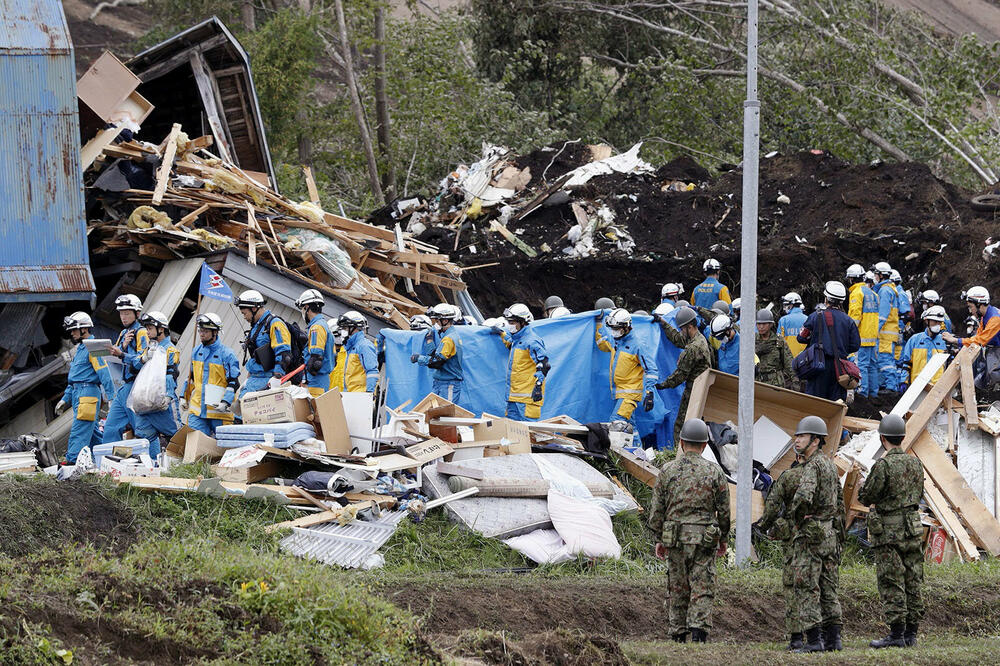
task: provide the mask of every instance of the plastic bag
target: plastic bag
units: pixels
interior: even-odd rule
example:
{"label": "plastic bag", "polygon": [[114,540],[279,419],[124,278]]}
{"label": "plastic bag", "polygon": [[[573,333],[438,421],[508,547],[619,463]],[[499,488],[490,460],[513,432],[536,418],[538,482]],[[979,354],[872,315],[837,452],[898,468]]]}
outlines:
{"label": "plastic bag", "polygon": [[150,356],[137,375],[127,402],[127,407],[137,414],[145,414],[163,411],[169,407],[171,401],[166,392],[167,350],[156,345],[149,350]]}

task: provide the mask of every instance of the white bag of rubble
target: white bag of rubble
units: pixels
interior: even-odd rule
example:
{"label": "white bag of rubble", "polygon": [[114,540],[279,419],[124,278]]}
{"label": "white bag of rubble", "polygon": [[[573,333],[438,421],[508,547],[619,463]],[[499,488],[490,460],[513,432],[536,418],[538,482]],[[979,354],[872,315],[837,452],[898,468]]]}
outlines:
{"label": "white bag of rubble", "polygon": [[135,380],[127,401],[127,407],[137,414],[145,414],[163,411],[169,407],[170,401],[166,391],[167,353],[165,348],[157,345],[150,350],[150,359],[144,363]]}
{"label": "white bag of rubble", "polygon": [[616,559],[621,558],[621,548],[613,531],[611,518],[607,511],[590,501],[569,496],[551,489],[548,494],[548,509],[552,523],[559,535],[566,544],[567,552],[573,555],[581,554],[590,557],[608,557]]}

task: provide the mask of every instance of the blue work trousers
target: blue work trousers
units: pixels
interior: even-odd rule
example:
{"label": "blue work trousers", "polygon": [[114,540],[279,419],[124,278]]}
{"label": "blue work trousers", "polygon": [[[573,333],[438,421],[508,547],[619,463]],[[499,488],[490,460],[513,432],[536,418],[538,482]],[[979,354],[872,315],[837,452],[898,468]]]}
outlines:
{"label": "blue work trousers", "polygon": [[861,380],[858,390],[861,395],[872,397],[877,395],[879,387],[879,369],[877,347],[873,345],[871,346],[861,346],[857,354],[857,364],[859,368],[861,376]]}
{"label": "blue work trousers", "polygon": [[[66,460],[71,464],[75,463],[80,452],[83,448],[92,446],[101,443],[100,433],[96,428],[101,406],[101,387],[95,384],[75,384],[73,388],[73,396],[70,402],[73,416],[73,420],[70,431],[66,456]],[[78,418],[80,397],[93,397],[97,400],[94,418],[82,420]]]}
{"label": "blue work trousers", "polygon": [[879,379],[878,388],[897,391],[900,383],[896,359],[894,353],[895,344],[893,344],[893,350],[886,352],[879,352],[877,356],[878,364]]}
{"label": "blue work trousers", "polygon": [[189,413],[187,417],[187,425],[191,428],[199,431],[214,438],[216,428],[226,424],[223,420],[217,419],[206,419],[196,415]]}
{"label": "blue work trousers", "polygon": [[246,382],[241,389],[238,397],[241,398],[248,392],[254,392],[266,390],[268,387],[268,383],[273,376],[271,373],[261,375],[252,375],[248,376]]}
{"label": "blue work trousers", "polygon": [[135,433],[135,414],[127,408],[127,401],[132,389],[133,382],[126,382],[118,390],[109,407],[109,411],[105,421],[103,443],[119,442],[123,440],[123,431],[130,426]]}
{"label": "blue work trousers", "polygon": [[135,432],[137,438],[147,439],[149,443],[149,456],[155,460],[160,452],[160,444],[159,435],[163,435],[170,439],[181,428],[182,424],[177,399],[172,399],[168,409],[157,412],[136,415]]}
{"label": "blue work trousers", "polygon": [[432,392],[453,403],[457,404],[460,402],[462,389],[462,381],[455,382],[441,381],[434,380],[432,384]]}

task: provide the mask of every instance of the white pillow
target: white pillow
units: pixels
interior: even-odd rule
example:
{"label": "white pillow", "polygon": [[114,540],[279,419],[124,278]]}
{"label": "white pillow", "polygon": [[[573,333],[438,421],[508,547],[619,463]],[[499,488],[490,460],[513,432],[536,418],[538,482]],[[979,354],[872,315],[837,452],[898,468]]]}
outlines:
{"label": "white pillow", "polygon": [[555,530],[538,529],[526,534],[512,537],[504,540],[505,544],[527,557],[538,564],[553,564],[574,559],[566,550],[565,543]]}
{"label": "white pillow", "polygon": [[562,540],[566,542],[566,550],[573,555],[582,554],[589,557],[610,557],[616,559],[621,558],[621,548],[614,534],[611,519],[607,511],[590,501],[574,498],[551,489],[548,494],[548,509],[552,523]]}

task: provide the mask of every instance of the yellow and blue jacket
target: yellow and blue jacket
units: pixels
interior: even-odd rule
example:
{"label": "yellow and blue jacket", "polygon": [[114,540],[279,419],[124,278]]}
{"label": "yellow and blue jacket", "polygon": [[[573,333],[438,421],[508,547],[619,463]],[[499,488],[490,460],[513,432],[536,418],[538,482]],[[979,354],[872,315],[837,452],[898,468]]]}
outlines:
{"label": "yellow and blue jacket", "polygon": [[879,304],[878,327],[878,353],[888,353],[893,351],[893,345],[898,342],[900,329],[899,308],[899,297],[895,286],[890,280],[884,280],[876,285]]}
{"label": "yellow and blue jacket", "polygon": [[267,378],[273,375],[279,378],[285,374],[281,363],[283,355],[291,351],[291,336],[288,328],[284,321],[277,317],[273,316],[269,310],[265,310],[263,314],[253,326],[248,334],[248,350],[268,346],[272,349],[274,356],[274,366],[269,369],[264,368],[251,352],[248,356],[246,366],[248,373],[251,377]]}
{"label": "yellow and blue jacket", "polygon": [[234,417],[231,411],[218,411],[207,405],[204,398],[206,386],[223,387],[223,396],[220,402],[233,404],[241,370],[239,360],[234,352],[217,339],[212,345],[199,344],[192,353],[192,379],[186,380],[183,392],[186,396],[190,387],[189,412],[203,419],[220,420],[226,423],[231,423]]}
{"label": "yellow and blue jacket", "polygon": [[343,386],[344,370],[346,362],[346,352],[343,345],[340,345],[337,351],[335,364],[330,376],[330,387],[339,389]]}
{"label": "yellow and blue jacket", "polygon": [[611,353],[610,364],[610,384],[612,393],[615,399],[626,399],[638,402],[642,400],[644,393],[653,390],[657,381],[657,368],[653,357],[647,353],[639,342],[635,333],[631,330],[620,338],[607,338],[601,335],[599,325],[595,332],[595,340],[598,348],[602,351]]}
{"label": "yellow and blue jacket", "polygon": [[786,314],[779,319],[778,324],[778,335],[784,339],[788,345],[793,357],[796,356],[804,350],[806,345],[797,341],[798,336],[807,318],[800,307],[794,307]]}
{"label": "yellow and blue jacket", "polygon": [[[515,333],[502,333],[502,341],[510,352],[507,365],[508,402],[522,403],[540,409],[544,402],[545,378],[549,368],[548,356],[542,339],[531,330],[530,325]],[[531,399],[535,385],[542,381],[542,400],[536,402]],[[537,418],[538,414],[531,415],[526,412],[530,418]]]}
{"label": "yellow and blue jacket", "polygon": [[357,331],[344,342],[345,360],[343,386],[343,390],[347,392],[371,392],[375,390],[378,378],[378,368],[377,353],[374,343],[366,337],[363,331]]}
{"label": "yellow and blue jacket", "polygon": [[[907,342],[902,352],[900,360],[906,365],[910,366],[909,382],[913,382],[930,359],[933,354],[946,353],[947,347],[943,337],[940,333],[932,336],[924,330],[912,336]],[[936,382],[944,371],[943,367],[933,377],[931,383]]]}
{"label": "yellow and blue jacket", "polygon": [[436,343],[429,353],[421,354],[418,358],[418,364],[432,368],[432,379],[436,382],[447,382],[451,383],[463,381],[462,358],[462,345],[454,326],[450,326],[447,330],[432,337],[433,332],[426,336],[424,350],[427,346],[427,337],[431,337],[432,341],[436,339]]}
{"label": "yellow and blue jacket", "polygon": [[[137,321],[121,331],[117,339],[116,344],[124,354],[122,358],[123,368],[123,380],[127,383],[134,381],[138,373],[138,368],[142,368],[140,362],[136,367],[136,359],[143,354],[149,345],[149,337],[145,328]],[[134,335],[129,344],[122,348],[122,340],[129,331],[134,331]]]}
{"label": "yellow and blue jacket", "polygon": [[879,299],[877,294],[862,281],[850,286],[849,293],[848,314],[858,327],[862,347],[871,347],[876,345],[878,339],[879,317]]}
{"label": "yellow and blue jacket", "polygon": [[[321,313],[315,316],[309,323],[307,331],[308,343],[304,353],[306,369],[305,374],[306,385],[310,393],[314,397],[321,395],[330,389],[330,380],[334,369],[336,358],[334,337],[330,334],[326,317]],[[314,371],[310,370],[311,362],[317,357],[322,361]]]}
{"label": "yellow and blue jacket", "polygon": [[727,287],[725,286],[714,277],[707,277],[704,281],[695,287],[692,293],[690,302],[694,305],[705,308],[710,308],[719,299],[731,304],[732,300]]}
{"label": "yellow and blue jacket", "polygon": [[[95,397],[100,395],[100,389],[103,388],[106,398],[110,400],[114,398],[116,391],[105,358],[96,356],[88,352],[86,346],[81,342],[77,346],[68,374],[66,389],[62,398],[67,404],[72,404],[74,395],[86,393]],[[86,339],[94,339],[95,335],[89,334]]]}

